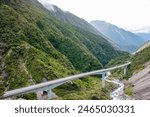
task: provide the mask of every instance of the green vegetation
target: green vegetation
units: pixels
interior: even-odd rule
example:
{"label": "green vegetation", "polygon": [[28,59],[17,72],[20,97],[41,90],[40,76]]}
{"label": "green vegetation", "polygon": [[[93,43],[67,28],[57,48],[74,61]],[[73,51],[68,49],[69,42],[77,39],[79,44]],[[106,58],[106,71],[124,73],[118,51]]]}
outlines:
{"label": "green vegetation", "polygon": [[[83,19],[80,18],[69,12],[65,12],[56,6],[54,4],[53,6],[48,4],[45,5],[44,3],[43,6],[44,4],[46,8],[50,10],[50,12],[60,20],[68,24],[70,24],[79,28],[83,29],[88,32],[95,33],[93,34],[99,35],[99,33],[93,26]],[[49,8],[53,7],[54,11],[53,11]]]}
{"label": "green vegetation", "polygon": [[[123,54],[123,53],[116,50],[103,38],[97,35],[91,33],[84,30],[62,22],[55,17],[47,10],[40,4],[35,0],[0,0],[0,43],[6,44],[8,48],[5,52],[2,57],[2,61],[5,63],[4,70],[7,76],[5,79],[5,89],[10,90],[38,83],[43,82],[44,79],[51,80],[63,77],[81,72],[89,71],[103,68],[104,65],[108,63],[111,59]],[[67,88],[65,84],[64,87],[65,91],[63,95],[59,93],[64,89],[59,88],[55,91],[64,99],[67,99],[69,96],[64,97],[65,92],[70,91],[71,85]],[[82,85],[87,84],[91,85],[91,82],[86,80],[77,80],[75,83],[76,84],[80,81],[81,83],[79,90],[83,90]],[[28,96],[22,96],[28,99],[33,99],[37,97],[33,94]],[[78,97],[78,92],[74,88],[74,93],[69,95],[77,95],[74,97]],[[93,90],[90,94],[94,95],[98,91]],[[79,93],[84,93],[84,90]],[[91,97],[88,98],[91,99]]]}
{"label": "green vegetation", "polygon": [[110,99],[109,95],[111,88],[112,90],[112,86],[111,84],[107,84],[106,86],[107,87],[103,89],[101,86],[101,78],[95,77],[87,77],[89,78],[78,79],[70,83],[65,84],[60,86],[55,89],[54,90],[57,95],[61,97],[55,98],[57,99],[74,100],[86,100],[84,99],[89,100],[105,100]]}
{"label": "green vegetation", "polygon": [[147,42],[140,48],[135,52],[137,53],[150,46],[150,41]]}
{"label": "green vegetation", "polygon": [[0,98],[2,96],[5,90],[4,84],[4,80],[3,82],[1,75],[0,77]]}
{"label": "green vegetation", "polygon": [[[131,61],[132,56],[129,54],[127,53],[123,55],[115,58],[116,59],[112,59],[105,67],[107,67],[105,68],[112,67],[119,65],[124,64],[129,61]],[[116,69],[118,70],[114,70],[112,73],[112,77],[123,78],[127,77],[126,76],[125,77],[123,73],[125,72],[123,70],[125,69]]]}
{"label": "green vegetation", "polygon": [[145,63],[150,61],[150,46],[147,46],[146,48],[140,51],[133,56],[131,60],[132,62],[131,66],[128,73],[128,76],[130,76],[138,72],[145,67],[144,66]]}
{"label": "green vegetation", "polygon": [[125,92],[124,90],[125,94],[127,94],[128,96],[132,96],[133,94],[133,90],[132,85],[128,84],[130,85],[127,85],[125,88]]}
{"label": "green vegetation", "polygon": [[36,93],[30,93],[28,94],[20,95],[15,98],[19,99],[20,97],[20,99],[33,100],[37,99],[37,97]]}
{"label": "green vegetation", "polygon": [[[145,48],[135,54],[136,55],[131,55],[127,54],[116,58],[110,61],[106,66],[107,67],[109,67],[125,63],[125,62],[130,61],[132,62],[130,66],[129,66],[127,70],[127,74],[126,76],[122,76],[127,79],[129,78],[134,74],[138,72],[144,68],[144,65],[145,63],[150,61],[150,46],[146,46]],[[122,72],[123,74],[123,70],[116,70],[113,75],[117,76]]]}
{"label": "green vegetation", "polygon": [[[9,88],[12,89],[13,89],[30,85],[34,82],[35,83],[39,83],[43,81],[44,77],[47,80],[52,80],[55,78],[63,77],[68,74],[72,74],[74,71],[75,70],[71,70],[71,66],[70,65],[70,69],[66,67],[63,67],[62,63],[51,57],[45,53],[25,43],[21,45],[14,48],[5,55],[5,70],[8,75]],[[33,81],[33,82],[29,82],[29,81]],[[63,65],[65,63],[64,61]]]}
{"label": "green vegetation", "polygon": [[130,61],[130,60],[132,56],[129,54],[127,53],[123,55],[115,58],[116,59],[112,59],[105,67],[107,68],[108,67],[113,67],[114,66],[123,64],[129,61]]}
{"label": "green vegetation", "polygon": [[[116,66],[114,65],[125,63],[126,61],[130,61],[132,62],[130,66],[129,66],[127,70],[127,74],[128,75],[124,76],[120,73],[123,73],[123,70],[117,70],[113,72],[113,76],[123,78],[128,79],[133,75],[137,73],[141,70],[146,66],[146,63],[150,62],[150,45],[147,45],[150,43],[143,45],[146,46],[141,48],[143,49],[138,49],[141,51],[139,51],[134,55],[127,55],[116,58],[110,61],[107,65],[107,67],[110,66]],[[133,88],[131,84],[128,84],[125,88],[125,94],[126,94],[130,96],[134,95],[133,94]]]}

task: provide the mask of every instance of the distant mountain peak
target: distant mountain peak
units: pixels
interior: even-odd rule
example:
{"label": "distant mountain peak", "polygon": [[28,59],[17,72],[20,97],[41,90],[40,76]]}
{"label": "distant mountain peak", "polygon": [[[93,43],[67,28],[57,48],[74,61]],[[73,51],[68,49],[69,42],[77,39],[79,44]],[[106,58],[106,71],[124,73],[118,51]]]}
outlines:
{"label": "distant mountain peak", "polygon": [[94,21],[91,22],[91,23],[97,30],[110,39],[116,44],[120,47],[121,50],[126,51],[131,53],[136,51],[140,46],[146,42],[144,39],[133,33],[125,30],[116,26],[116,25],[111,24],[104,21],[100,21],[96,20]]}

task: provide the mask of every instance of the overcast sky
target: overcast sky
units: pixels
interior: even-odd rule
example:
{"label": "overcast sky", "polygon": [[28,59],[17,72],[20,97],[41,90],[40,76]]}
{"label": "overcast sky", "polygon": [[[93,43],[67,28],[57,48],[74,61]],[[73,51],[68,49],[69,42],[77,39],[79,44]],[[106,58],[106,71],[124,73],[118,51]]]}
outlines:
{"label": "overcast sky", "polygon": [[60,8],[66,11],[68,11],[84,19],[89,22],[93,20],[102,20],[116,25],[120,27],[124,28],[128,30],[132,30],[145,27],[150,26],[150,0],[38,0],[40,1],[47,2],[51,4],[54,4]]}

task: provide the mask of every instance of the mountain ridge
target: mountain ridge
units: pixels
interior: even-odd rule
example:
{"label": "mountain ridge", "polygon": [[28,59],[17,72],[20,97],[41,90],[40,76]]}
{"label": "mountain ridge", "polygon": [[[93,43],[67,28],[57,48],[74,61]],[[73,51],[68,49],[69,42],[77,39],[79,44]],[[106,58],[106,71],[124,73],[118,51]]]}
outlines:
{"label": "mountain ridge", "polygon": [[89,32],[93,33],[97,35],[99,35],[99,33],[96,28],[93,27],[93,26],[83,19],[76,16],[68,11],[64,11],[55,5],[47,3],[43,4],[43,6],[49,10],[53,15],[62,21],[66,22],[64,23],[69,23],[73,25],[83,29]]}
{"label": "mountain ridge", "polygon": [[91,24],[97,28],[97,30],[98,30],[103,34],[110,39],[115,43],[118,45],[121,50],[127,51],[131,53],[135,51],[144,43],[141,38],[133,33],[132,33],[121,28],[119,28],[116,26],[112,24],[108,23],[104,21],[100,21],[96,20],[95,21],[91,21]]}
{"label": "mountain ridge", "polygon": [[[0,36],[1,38],[0,43],[7,45],[7,50],[3,54],[1,60],[3,64],[3,70],[0,69],[0,78],[4,79],[5,90],[10,90],[23,87],[42,82],[46,80],[48,81],[74,74],[103,68],[104,65],[113,58],[125,54],[123,52],[115,50],[112,46],[107,40],[100,36],[84,30],[65,23],[59,20],[36,0],[2,0],[0,3]],[[79,79],[73,83],[73,87],[86,87],[86,83]],[[25,98],[29,99],[36,99],[36,96],[33,94]],[[71,87],[67,85],[68,86],[64,86],[64,90],[68,91],[67,87]],[[2,73],[6,72],[6,78],[3,77]],[[78,82],[83,86],[78,86]],[[61,93],[59,88],[59,94]]]}
{"label": "mountain ridge", "polygon": [[150,41],[147,42],[140,47],[134,54],[138,53],[146,48],[150,46]]}

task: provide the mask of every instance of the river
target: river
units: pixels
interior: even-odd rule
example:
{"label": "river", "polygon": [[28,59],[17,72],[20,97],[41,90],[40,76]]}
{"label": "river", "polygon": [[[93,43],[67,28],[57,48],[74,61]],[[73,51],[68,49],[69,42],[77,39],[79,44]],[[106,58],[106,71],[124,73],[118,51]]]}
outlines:
{"label": "river", "polygon": [[124,91],[124,84],[120,81],[117,79],[110,80],[109,77],[111,74],[112,73],[108,72],[105,78],[104,78],[106,82],[112,83],[116,85],[117,85],[118,88],[111,92],[110,91],[110,96],[112,99],[113,100],[124,100],[125,99],[124,94],[125,96]]}

